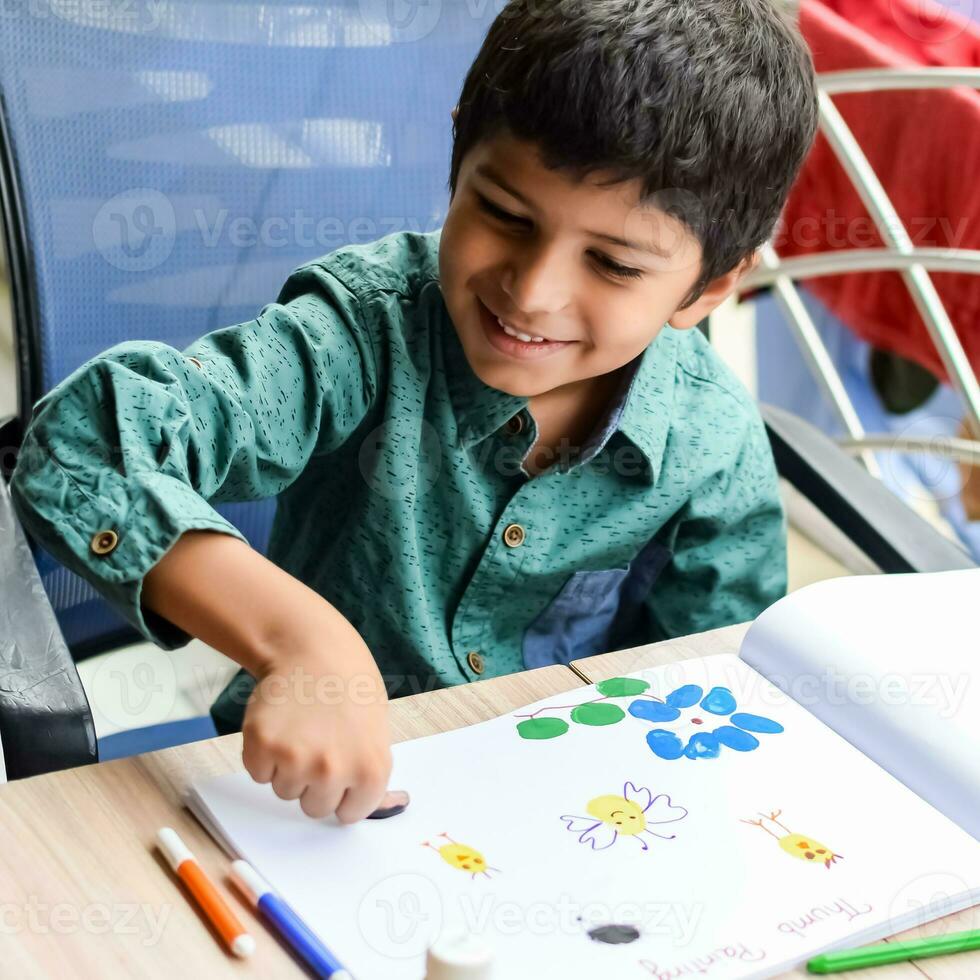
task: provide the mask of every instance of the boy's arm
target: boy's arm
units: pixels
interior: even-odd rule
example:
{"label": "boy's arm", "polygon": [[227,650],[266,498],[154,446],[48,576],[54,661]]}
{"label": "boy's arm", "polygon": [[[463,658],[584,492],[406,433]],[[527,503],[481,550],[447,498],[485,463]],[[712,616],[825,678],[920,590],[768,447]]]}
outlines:
{"label": "boy's arm", "polygon": [[745,439],[732,467],[714,475],[686,506],[673,543],[673,557],[653,587],[645,602],[647,636],[637,642],[652,642],[752,620],[787,591],[786,519],[779,493],[778,475],[762,420],[755,412]]}
{"label": "boy's arm", "polygon": [[[311,266],[292,275],[278,298],[253,321],[213,332],[182,352],[160,343],[122,343],[84,365],[37,403],[10,486],[22,523],[51,554],[94,585],[145,636],[167,649],[183,645],[193,632],[264,678],[246,719],[245,764],[288,797],[301,796],[307,813],[319,814],[341,805],[341,817],[364,816],[379,800],[379,774],[386,776],[387,733],[383,686],[361,638],[330,605],[249,548],[236,528],[214,510],[209,501],[251,500],[275,495],[298,477],[313,453],[335,450],[366,416],[378,386],[376,339],[356,296],[326,270]],[[343,707],[296,696],[274,678],[296,668],[318,689],[341,683]],[[364,701],[354,721],[346,682],[363,674]],[[348,722],[348,745],[337,751],[334,717]],[[345,779],[351,794],[342,805],[337,786]]]}
{"label": "boy's arm", "polygon": [[241,541],[222,534],[195,532],[186,533],[146,577],[142,602],[187,632],[233,658],[257,679],[245,714],[243,762],[256,781],[270,784],[282,799],[299,799],[305,812],[317,818],[335,812],[342,822],[362,819],[381,805],[394,805],[395,797],[383,801],[391,766],[386,690],[369,648],[350,623],[319,595]]}
{"label": "boy's arm", "polygon": [[11,483],[12,498],[22,521],[33,536],[62,563],[92,583],[144,636],[169,649],[187,642],[187,633],[142,611],[140,598],[144,576],[187,530],[213,530],[245,540],[239,531],[210,505],[212,501],[248,501],[274,496],[295,481],[314,452],[328,452],[343,443],[367,412],[378,384],[374,340],[356,297],[327,271],[310,266],[291,275],[276,304],[266,306],[255,320],[212,332],[182,352],[158,342],[130,342],[117,345],[81,367],[36,404]]}

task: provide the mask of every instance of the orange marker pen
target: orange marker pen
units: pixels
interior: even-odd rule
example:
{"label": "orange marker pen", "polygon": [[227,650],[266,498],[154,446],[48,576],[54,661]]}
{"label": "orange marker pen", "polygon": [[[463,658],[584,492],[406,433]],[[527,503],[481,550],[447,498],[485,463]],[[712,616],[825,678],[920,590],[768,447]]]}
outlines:
{"label": "orange marker pen", "polygon": [[255,950],[255,939],[246,930],[219,893],[175,830],[171,828],[161,828],[157,835],[158,844],[175,872],[191,893],[201,909],[214,926],[233,954],[242,957],[249,957]]}

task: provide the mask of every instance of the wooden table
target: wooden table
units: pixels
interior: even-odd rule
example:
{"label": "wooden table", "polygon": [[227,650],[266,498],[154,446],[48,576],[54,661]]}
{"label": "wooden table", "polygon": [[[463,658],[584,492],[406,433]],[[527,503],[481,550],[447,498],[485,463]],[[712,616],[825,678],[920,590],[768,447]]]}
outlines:
{"label": "wooden table", "polygon": [[[181,803],[184,790],[194,780],[241,769],[241,735],[232,735],[130,758],[9,783],[0,788],[0,977],[21,980],[32,978],[157,978],[191,980],[201,977],[301,978],[307,976],[234,893],[233,906],[259,941],[256,956],[241,962],[224,953],[154,846],[156,829],[167,824],[176,828],[215,881],[226,880],[229,862]],[[528,703],[582,686],[581,678],[561,665],[394,700],[390,708],[395,741],[447,731],[496,717]]]}
{"label": "wooden table", "polygon": [[[749,623],[659,643],[575,661],[570,665],[588,684],[693,657],[737,653]],[[977,980],[980,976],[980,950],[972,952],[831,975],[842,980],[921,980],[925,977],[935,980]],[[909,940],[980,928],[980,907],[973,907],[897,935],[893,940]],[[815,977],[804,969],[798,969],[783,975],[788,978]]]}
{"label": "wooden table", "polygon": [[[306,976],[240,900],[234,906],[259,940],[257,955],[245,963],[227,956],[182,893],[172,873],[153,845],[157,827],[175,826],[215,880],[224,879],[229,862],[180,803],[185,788],[196,779],[241,769],[241,737],[234,735],[108,763],[20,781],[0,787],[0,976],[7,978],[159,978],[187,980],[201,976],[300,978]],[[525,704],[604,679],[696,656],[736,652],[747,627],[739,626],[577,661],[571,668],[551,667],[400,699],[390,705],[395,741],[454,729],[492,718]],[[980,976],[980,951],[835,976],[845,980],[971,980]],[[902,939],[980,927],[980,914],[973,908],[901,935]],[[812,976],[799,969],[786,977]]]}

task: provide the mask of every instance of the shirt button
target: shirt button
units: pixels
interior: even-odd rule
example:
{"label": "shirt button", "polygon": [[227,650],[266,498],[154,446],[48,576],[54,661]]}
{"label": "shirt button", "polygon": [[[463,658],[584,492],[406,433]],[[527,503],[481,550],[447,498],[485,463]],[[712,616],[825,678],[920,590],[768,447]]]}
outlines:
{"label": "shirt button", "polygon": [[503,538],[506,545],[512,548],[516,548],[522,545],[527,537],[524,528],[518,524],[510,524],[505,529],[503,533]]}
{"label": "shirt button", "polygon": [[485,667],[485,661],[483,656],[477,651],[470,651],[467,655],[466,659],[469,666],[472,671],[477,674],[483,674]]}
{"label": "shirt button", "polygon": [[114,551],[118,543],[118,536],[116,532],[112,530],[103,530],[98,532],[93,536],[90,546],[93,553],[100,556],[105,556]]}
{"label": "shirt button", "polygon": [[524,428],[524,421],[522,413],[518,413],[506,422],[504,429],[505,434],[512,436],[520,434]]}

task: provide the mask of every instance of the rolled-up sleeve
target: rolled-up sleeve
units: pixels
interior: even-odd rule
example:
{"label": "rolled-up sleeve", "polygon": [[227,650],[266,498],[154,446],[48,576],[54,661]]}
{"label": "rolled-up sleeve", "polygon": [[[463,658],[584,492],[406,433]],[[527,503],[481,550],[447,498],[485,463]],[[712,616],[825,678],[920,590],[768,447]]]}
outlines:
{"label": "rolled-up sleeve", "polygon": [[37,541],[63,564],[87,580],[148,639],[170,650],[187,642],[187,634],[140,607],[143,578],[186,530],[212,530],[243,538],[239,531],[213,508],[212,502],[248,501],[274,496],[296,480],[313,454],[330,452],[343,443],[367,413],[377,390],[378,340],[354,291],[319,265],[300,268],[288,279],[277,300],[252,321],[214,331],[182,351],[154,341],[118,344],[79,368],[37,403],[12,476],[11,493],[19,518]]}
{"label": "rolled-up sleeve", "polygon": [[671,559],[645,601],[651,631],[646,642],[681,636],[751,620],[787,592],[787,542],[786,519],[779,492],[778,475],[762,420],[754,413],[732,466],[712,475],[686,505],[677,524]]}

